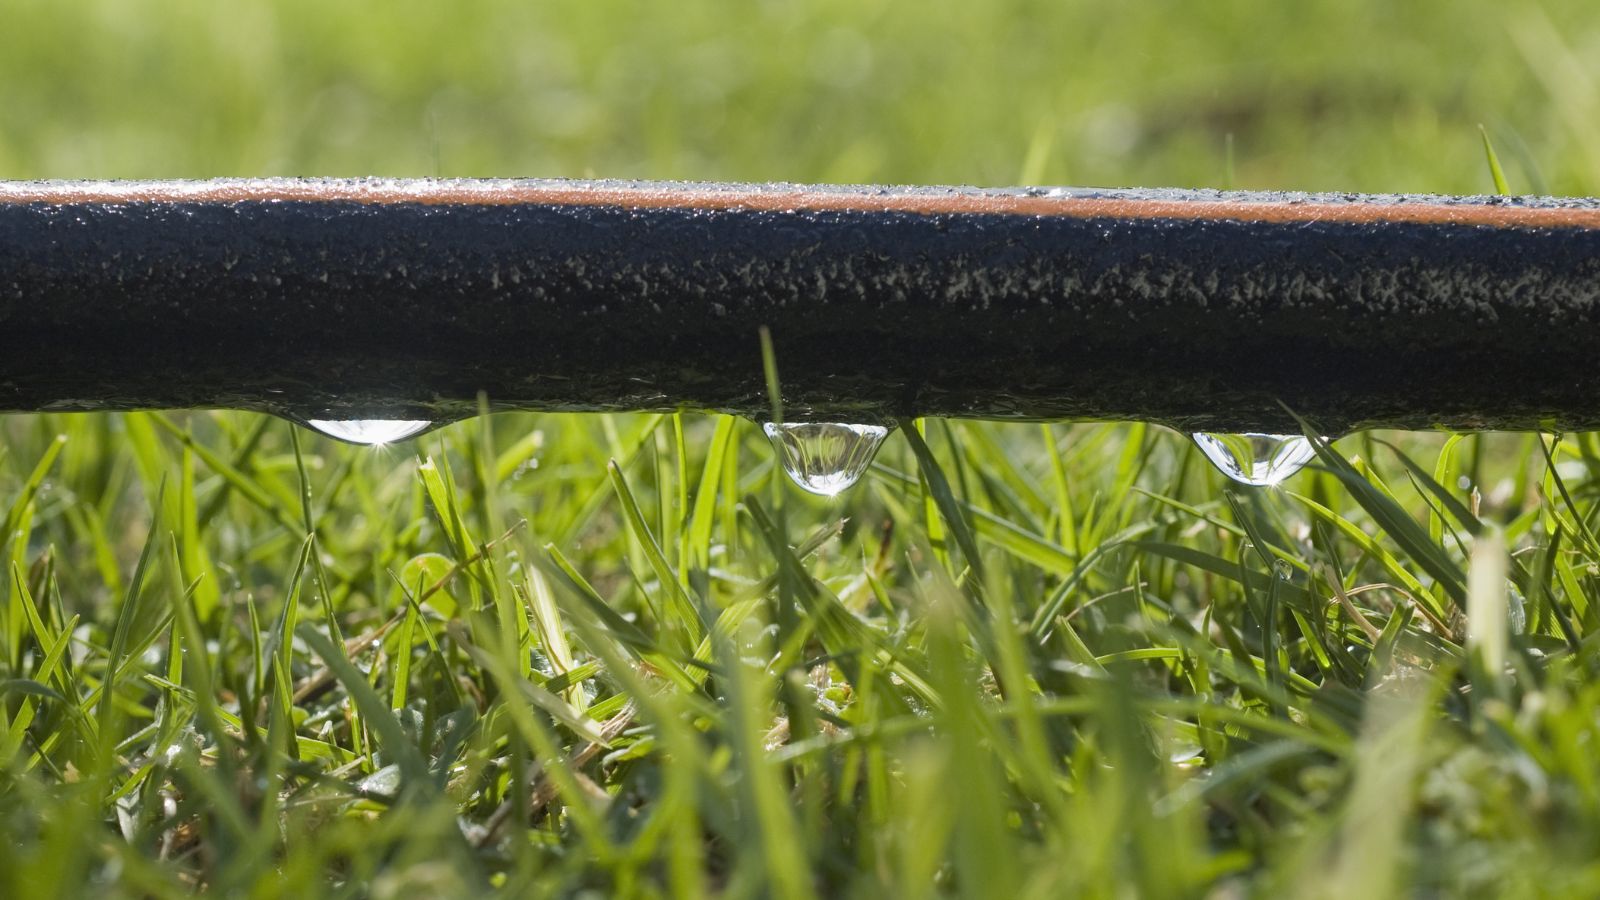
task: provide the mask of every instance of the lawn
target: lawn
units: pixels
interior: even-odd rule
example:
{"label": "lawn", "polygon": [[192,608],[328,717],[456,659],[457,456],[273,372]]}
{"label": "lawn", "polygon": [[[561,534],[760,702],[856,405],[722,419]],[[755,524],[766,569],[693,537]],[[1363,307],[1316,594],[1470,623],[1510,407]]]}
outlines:
{"label": "lawn", "polygon": [[[614,896],[877,897],[1596,895],[1600,887],[1600,450],[1596,435],[1365,433],[1343,436],[1278,488],[1227,481],[1187,437],[1146,423],[904,422],[858,486],[829,500],[793,488],[756,422],[699,414],[503,414],[458,422],[400,444],[352,447],[271,417],[232,412],[157,411],[0,418],[0,897],[167,897],[199,890],[248,897]],[[1494,143],[1513,191],[1580,194],[1600,191],[1600,20],[1589,2],[968,2],[616,3],[13,0],[0,16],[0,178],[276,175],[511,175],[987,184],[1046,183],[1480,193],[1494,190],[1479,124]]]}

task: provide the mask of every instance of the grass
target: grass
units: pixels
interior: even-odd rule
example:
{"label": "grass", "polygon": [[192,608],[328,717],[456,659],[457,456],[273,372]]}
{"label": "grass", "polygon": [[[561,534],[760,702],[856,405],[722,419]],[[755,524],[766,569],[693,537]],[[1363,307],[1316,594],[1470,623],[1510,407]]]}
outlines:
{"label": "grass", "polygon": [[[354,449],[266,417],[224,412],[12,416],[0,421],[0,896],[478,896],[889,896],[1594,895],[1600,818],[1600,440],[1594,435],[1357,434],[1321,447],[1314,466],[1275,490],[1230,486],[1184,437],[1150,425],[921,422],[892,434],[863,485],[832,502],[790,488],[754,423],[699,415],[503,415],[457,423],[404,445]],[[812,3],[622,8],[620,4],[217,4],[22,0],[0,31],[0,174],[13,178],[289,174],[511,174],[836,180],[1189,184],[1322,189],[1591,192],[1600,181],[1600,76],[1586,3],[1252,4]]]}
{"label": "grass", "polygon": [[685,416],[594,417],[511,415],[458,424],[401,448],[354,449],[243,414],[18,417],[6,424],[8,601],[5,610],[4,880],[13,895],[167,895],[198,886],[260,895],[507,892],[820,896],[906,894],[1188,894],[1218,888],[1320,893],[1332,883],[1491,891],[1531,869],[1565,893],[1593,884],[1588,839],[1600,830],[1600,767],[1588,748],[1597,726],[1594,498],[1600,446],[1592,437],[1408,437],[1405,451],[1362,434],[1279,490],[1229,489],[1183,437],[1144,426],[1033,426],[932,422],[892,437],[865,483],[837,502],[810,499],[785,484],[753,423]]}

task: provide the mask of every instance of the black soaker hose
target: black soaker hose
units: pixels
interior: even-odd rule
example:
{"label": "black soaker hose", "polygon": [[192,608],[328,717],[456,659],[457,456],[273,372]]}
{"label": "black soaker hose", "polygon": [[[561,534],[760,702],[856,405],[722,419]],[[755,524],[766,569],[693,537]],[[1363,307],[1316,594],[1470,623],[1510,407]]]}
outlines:
{"label": "black soaker hose", "polygon": [[1290,408],[1329,434],[1366,426],[1523,429],[1600,427],[1600,201],[1583,200],[1038,189],[901,188],[542,181],[269,181],[0,183],[0,411],[227,407],[267,411],[300,419],[403,418],[446,420],[477,412],[480,391],[494,409],[611,410],[709,409],[762,417],[768,407],[758,329],[771,329],[789,419],[869,422],[923,415],[1023,419],[1147,419],[1190,431],[1300,431]]}

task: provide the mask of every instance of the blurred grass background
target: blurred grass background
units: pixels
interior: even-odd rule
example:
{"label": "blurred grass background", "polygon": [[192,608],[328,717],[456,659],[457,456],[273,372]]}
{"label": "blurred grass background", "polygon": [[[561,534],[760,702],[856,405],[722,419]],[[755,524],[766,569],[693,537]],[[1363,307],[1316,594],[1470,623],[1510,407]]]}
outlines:
{"label": "blurred grass background", "polygon": [[1308,0],[1292,3],[895,0],[647,4],[611,2],[202,2],[198,0],[12,0],[0,29],[0,175],[9,178],[127,178],[273,175],[540,176],[922,183],[1132,185],[1475,193],[1490,190],[1475,127],[1488,125],[1519,190],[1585,194],[1600,180],[1600,25],[1591,2]]}
{"label": "blurred grass background", "polygon": [[[172,896],[197,887],[248,896],[667,895],[1239,896],[1385,896],[1421,884],[1434,891],[1582,895],[1600,883],[1591,848],[1600,840],[1600,540],[1600,443],[1595,437],[1360,435],[1339,443],[1356,468],[1300,474],[1284,491],[1230,491],[1182,436],[1143,426],[928,423],[928,453],[892,435],[867,483],[831,503],[790,491],[752,424],[708,417],[502,415],[376,451],[338,445],[257,415],[13,415],[0,422],[5,605],[0,610],[0,895]],[[1600,15],[1589,2],[1110,2],[380,3],[11,0],[0,11],[0,179],[286,175],[539,176],[1465,192],[1492,190],[1477,125],[1487,126],[1516,191],[1582,194],[1600,190]],[[1524,616],[1497,639],[1468,632],[1463,587],[1481,533],[1490,558],[1503,536],[1517,593],[1474,583],[1473,602]],[[726,624],[689,660],[700,622],[676,601],[680,589]],[[455,580],[416,605],[405,593],[446,574]],[[1397,437],[1415,468],[1379,441]]]}

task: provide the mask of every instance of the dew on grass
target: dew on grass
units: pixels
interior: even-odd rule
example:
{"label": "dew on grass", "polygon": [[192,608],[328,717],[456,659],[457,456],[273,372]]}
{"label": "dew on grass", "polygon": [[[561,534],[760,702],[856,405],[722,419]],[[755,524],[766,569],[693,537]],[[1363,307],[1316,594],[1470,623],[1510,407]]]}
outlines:
{"label": "dew on grass", "polygon": [[414,436],[432,425],[431,421],[421,420],[356,419],[352,420],[307,420],[306,424],[315,431],[344,442],[369,446],[385,444],[405,439]]}
{"label": "dew on grass", "polygon": [[853,486],[866,470],[889,430],[886,426],[837,423],[765,423],[764,430],[779,456],[784,471],[797,486],[813,494],[832,497]]}
{"label": "dew on grass", "polygon": [[1196,444],[1217,469],[1234,481],[1253,486],[1275,486],[1302,469],[1315,456],[1315,450],[1304,435],[1252,433],[1230,434],[1196,433],[1191,436]]}

